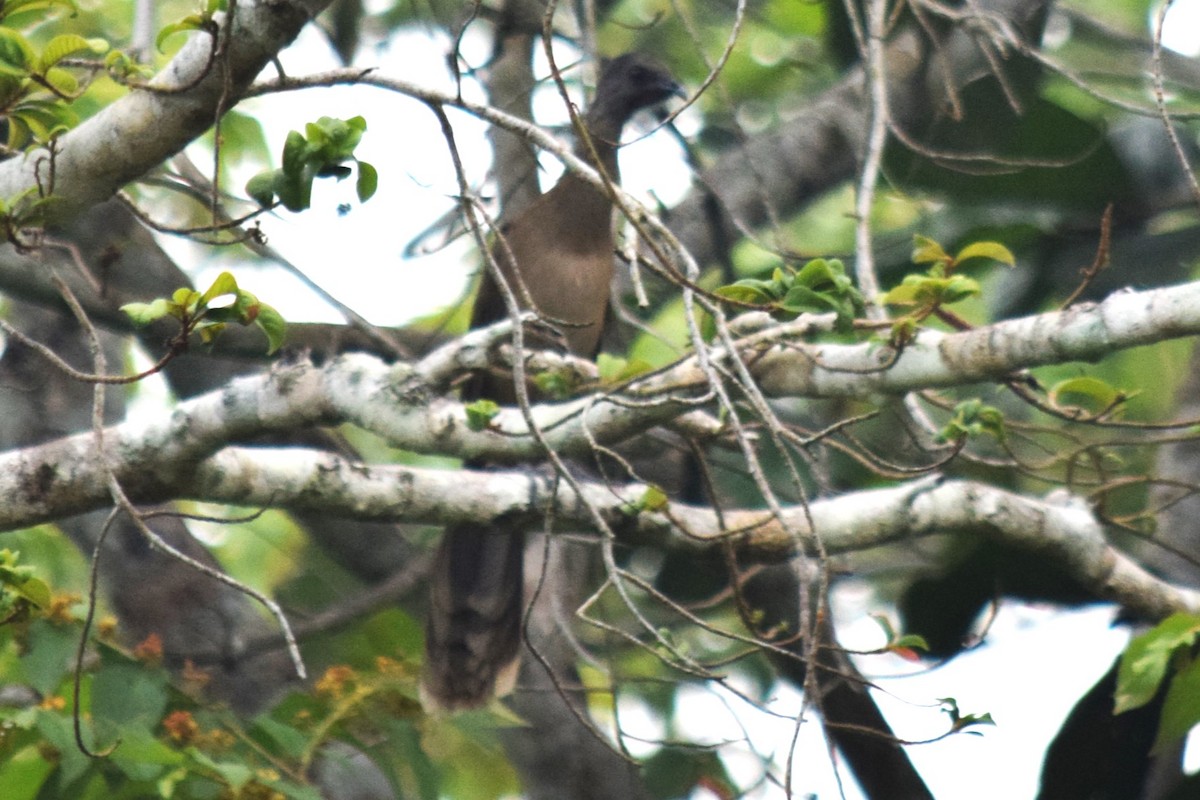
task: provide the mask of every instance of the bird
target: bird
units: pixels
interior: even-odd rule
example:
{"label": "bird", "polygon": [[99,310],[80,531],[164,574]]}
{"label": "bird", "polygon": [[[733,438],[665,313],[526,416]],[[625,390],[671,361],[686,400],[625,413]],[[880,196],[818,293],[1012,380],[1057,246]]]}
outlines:
{"label": "bird", "polygon": [[[429,706],[450,711],[476,708],[512,691],[518,672],[524,592],[524,531],[495,523],[488,525],[451,525],[443,532],[432,568],[426,630],[426,653],[421,695]],[[593,360],[599,353],[614,267],[613,203],[607,192],[568,170],[557,183],[502,228],[491,254],[522,309],[536,311],[551,327],[558,323],[557,338],[571,354]],[[619,178],[617,152],[623,127],[635,113],[682,94],[681,87],[664,67],[643,54],[628,53],[603,62],[593,100],[581,120],[587,132],[575,149],[577,155],[615,183]],[[509,317],[501,288],[489,270],[484,270],[473,308],[471,328],[481,327]],[[467,402],[484,398],[512,406],[516,396],[511,373],[506,377],[494,371],[479,373],[463,386],[462,399]],[[537,335],[526,338],[529,347],[544,347],[556,337]],[[467,467],[484,467],[482,462],[468,462]]]}

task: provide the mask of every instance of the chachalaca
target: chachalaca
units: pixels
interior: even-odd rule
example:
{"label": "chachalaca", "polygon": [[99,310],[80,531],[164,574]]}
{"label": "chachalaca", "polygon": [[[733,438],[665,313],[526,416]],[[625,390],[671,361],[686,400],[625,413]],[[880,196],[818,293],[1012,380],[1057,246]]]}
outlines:
{"label": "chachalaca", "polygon": [[[433,705],[448,709],[474,708],[511,690],[516,680],[523,609],[524,532],[501,525],[476,526],[454,525],[444,531],[431,576],[431,597],[427,623],[423,696]],[[544,194],[502,229],[492,252],[506,282],[524,309],[526,297],[549,325],[560,323],[558,331],[571,354],[588,358],[596,357],[607,311],[614,259],[613,208],[609,195],[569,170]],[[638,54],[627,54],[604,63],[594,98],[583,120],[591,144],[581,140],[576,153],[613,181],[618,181],[617,147],[624,124],[638,111],[680,93],[680,87],[662,67]],[[474,307],[471,328],[486,326],[508,316],[501,290],[488,270],[484,271]],[[463,389],[464,401],[487,398],[509,406],[516,401],[512,377],[491,372],[478,375]],[[545,347],[552,337],[540,335],[525,338],[530,347]]]}

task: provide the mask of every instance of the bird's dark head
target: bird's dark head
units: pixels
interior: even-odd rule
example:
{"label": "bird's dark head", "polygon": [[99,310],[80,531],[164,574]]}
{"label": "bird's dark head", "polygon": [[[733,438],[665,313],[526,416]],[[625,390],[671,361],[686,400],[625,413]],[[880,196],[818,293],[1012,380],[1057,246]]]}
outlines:
{"label": "bird's dark head", "polygon": [[637,53],[628,53],[603,62],[593,106],[601,106],[604,112],[618,118],[623,122],[639,110],[656,105],[673,96],[683,96],[683,88],[662,65],[650,58]]}

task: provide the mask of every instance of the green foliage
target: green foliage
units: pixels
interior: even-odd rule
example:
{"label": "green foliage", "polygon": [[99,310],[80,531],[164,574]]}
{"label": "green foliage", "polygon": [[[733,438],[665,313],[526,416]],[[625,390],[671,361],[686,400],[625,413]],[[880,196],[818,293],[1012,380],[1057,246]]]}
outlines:
{"label": "green foliage", "polygon": [[989,713],[979,714],[962,714],[954,698],[940,698],[939,701],[942,705],[942,711],[950,717],[951,723],[951,733],[958,733],[963,732],[974,735],[982,735],[980,731],[970,729],[981,726],[994,726],[995,722]]}
{"label": "green foliage", "polygon": [[[286,333],[286,324],[281,315],[272,307],[258,300],[256,296],[238,286],[232,274],[223,271],[208,289],[202,293],[187,287],[177,289],[170,298],[157,298],[149,303],[130,303],[121,307],[136,325],[147,325],[168,317],[180,322],[183,340],[195,330],[205,344],[212,344],[231,321],[243,325],[255,324],[266,334],[268,341],[268,353],[274,353],[283,343]],[[212,305],[215,300],[229,300],[226,305]]]}
{"label": "green foliage", "polygon": [[652,365],[640,358],[625,358],[606,353],[600,353],[597,359],[597,367],[602,382],[608,385],[618,385],[645,374],[653,369]]}
{"label": "green foliage", "polygon": [[645,512],[650,513],[663,511],[668,507],[669,497],[661,487],[652,484],[647,486],[640,498],[636,501],[625,506],[623,510],[630,515],[634,515]]}
{"label": "green foliage", "polygon": [[[44,578],[59,571],[42,564],[77,558],[66,538],[42,528],[16,537],[38,555],[29,565],[10,551],[0,551],[0,591],[27,603],[27,612],[0,625],[0,673],[9,689],[28,688],[27,700],[0,706],[0,786],[5,800],[70,797],[82,800],[138,800],[148,797],[189,800],[197,797],[318,799],[322,796],[310,782],[310,767],[322,759],[336,759],[350,747],[369,758],[405,797],[437,798],[450,792],[457,797],[492,798],[515,789],[515,779],[491,733],[498,721],[519,722],[484,711],[452,718],[428,718],[417,699],[418,669],[413,658],[420,650],[420,625],[394,608],[361,620],[355,630],[336,634],[323,651],[319,641],[310,649],[353,659],[326,667],[307,692],[292,694],[248,721],[176,688],[169,673],[160,666],[162,646],[155,635],[129,650],[118,645],[115,620],[101,613],[98,638],[88,642],[80,688],[82,737],[89,750],[106,754],[94,759],[78,749],[73,731],[73,678],[84,609],[77,595],[46,585]],[[206,665],[192,665],[186,672],[193,688],[204,684]],[[461,768],[435,767],[445,759]]]}
{"label": "green foliage", "polygon": [[1151,629],[1133,638],[1121,656],[1114,699],[1114,713],[1121,713],[1144,706],[1155,697],[1166,681],[1166,695],[1155,743],[1156,750],[1179,740],[1200,722],[1200,660],[1195,657],[1194,650],[1200,630],[1200,615],[1175,613]]}
{"label": "green foliage", "polygon": [[578,388],[577,374],[568,369],[549,369],[533,374],[533,383],[541,394],[550,399],[563,399],[572,395]]}
{"label": "green foliage", "polygon": [[909,661],[917,661],[921,658],[917,651],[928,652],[930,648],[927,641],[921,636],[917,634],[899,634],[887,616],[880,614],[872,614],[871,618],[877,622],[887,637],[887,642],[880,652],[890,652]]}
{"label": "green foliage", "polygon": [[836,313],[838,330],[848,331],[855,317],[864,312],[863,298],[839,259],[812,259],[798,270],[787,267],[776,267],[767,278],[747,278],[717,289],[715,294],[741,305],[768,307],[777,319],[792,319],[803,313]]}
{"label": "green foliage", "polygon": [[34,567],[19,564],[19,553],[6,549],[0,549],[0,624],[26,612],[32,607],[45,608],[50,604],[50,590],[46,583],[35,575]]}
{"label": "green foliage", "polygon": [[305,126],[305,135],[293,130],[288,135],[284,146],[281,169],[261,171],[246,183],[246,193],[263,207],[273,206],[277,199],[287,210],[300,211],[310,207],[313,180],[319,177],[331,177],[342,180],[353,172],[345,163],[351,161],[357,165],[358,175],[355,189],[360,202],[366,202],[378,188],[378,173],[372,165],[354,157],[353,153],[366,129],[366,120],[357,116],[347,120],[324,117]]}
{"label": "green foliage", "polygon": [[1048,392],[1049,400],[1059,409],[1077,416],[1093,419],[1112,416],[1135,394],[1129,394],[1114,387],[1102,379],[1089,376],[1081,376],[1058,381]]}
{"label": "green foliage", "polygon": [[205,0],[203,9],[198,13],[192,14],[165,26],[160,30],[156,38],[155,46],[162,53],[165,41],[175,33],[187,31],[206,30],[211,32],[216,28],[212,17],[219,11],[224,12],[227,8],[227,0]]}
{"label": "green foliage", "polygon": [[958,403],[955,407],[952,417],[940,431],[938,437],[940,441],[959,443],[968,438],[979,436],[986,433],[1003,442],[1006,436],[1003,413],[995,407],[985,404],[978,397]]}
{"label": "green foliage", "polygon": [[72,0],[5,0],[0,6],[0,21],[5,21],[14,16],[34,12],[44,12],[59,7],[64,7],[74,14],[78,12],[78,8]]}
{"label": "green foliage", "polygon": [[[40,146],[77,124],[78,119],[68,104],[78,96],[80,85],[74,74],[60,65],[64,60],[82,53],[104,54],[109,48],[108,42],[99,38],[85,38],[77,34],[62,34],[54,36],[40,49],[20,31],[0,24],[0,107],[8,123],[6,146],[11,150],[22,150],[30,146]],[[15,13],[10,4],[6,4],[0,14]]]}
{"label": "green foliage", "polygon": [[476,432],[488,429],[493,419],[500,413],[500,406],[492,400],[486,399],[481,399],[468,404],[465,409],[469,429]]}
{"label": "green foliage", "polygon": [[1004,245],[993,241],[979,241],[966,245],[953,257],[936,241],[923,235],[914,235],[912,262],[918,265],[930,265],[926,273],[906,275],[900,284],[884,294],[879,300],[885,305],[909,307],[913,310],[893,320],[890,341],[895,346],[902,346],[912,339],[921,323],[931,316],[935,316],[957,328],[970,327],[946,307],[980,294],[981,290],[977,280],[954,273],[964,262],[974,259],[988,259],[1014,267],[1016,259]]}

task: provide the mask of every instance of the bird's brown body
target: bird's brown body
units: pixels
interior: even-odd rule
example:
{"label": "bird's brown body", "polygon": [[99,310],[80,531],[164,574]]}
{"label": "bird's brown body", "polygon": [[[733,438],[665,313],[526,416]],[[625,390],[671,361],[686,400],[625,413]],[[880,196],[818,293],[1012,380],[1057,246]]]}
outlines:
{"label": "bird's brown body", "polygon": [[[524,532],[499,525],[485,526],[452,526],[444,533],[432,574],[424,694],[434,704],[451,709],[475,707],[509,690],[515,680],[523,603]],[[531,307],[559,332],[570,353],[591,359],[597,354],[607,311],[613,268],[612,202],[604,190],[569,172],[504,228],[492,254],[521,308]],[[585,119],[590,146],[578,147],[579,154],[615,182],[618,178],[617,146],[624,124],[639,109],[658,104],[680,90],[663,68],[632,53],[607,63]],[[508,317],[504,296],[494,277],[485,270],[474,308],[471,327],[480,327]],[[508,405],[515,401],[511,379],[488,373],[471,382],[463,394],[466,400],[489,398]],[[532,347],[547,346],[543,337],[527,337]]]}

